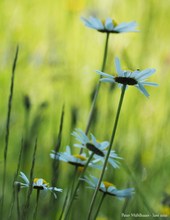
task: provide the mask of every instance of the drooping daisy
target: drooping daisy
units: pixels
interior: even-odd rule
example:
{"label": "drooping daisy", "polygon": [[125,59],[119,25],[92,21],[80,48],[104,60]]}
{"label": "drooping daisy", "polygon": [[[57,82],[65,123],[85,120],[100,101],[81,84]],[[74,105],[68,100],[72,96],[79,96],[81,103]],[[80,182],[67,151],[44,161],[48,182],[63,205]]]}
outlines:
{"label": "drooping daisy", "polygon": [[[111,183],[106,181],[102,181],[100,186],[99,190],[106,195],[114,196],[120,199],[123,198],[131,197],[134,193],[134,188],[128,188],[120,190],[119,190],[114,186],[115,185]],[[91,177],[91,179],[87,177],[83,178],[82,180],[89,184],[89,187],[87,188],[95,189],[97,186],[99,179],[93,176],[89,176]]]}
{"label": "drooping daisy", "polygon": [[115,33],[132,32],[137,32],[136,27],[137,27],[137,23],[135,21],[129,22],[125,22],[118,24],[112,19],[111,18],[107,18],[107,19],[103,21],[95,17],[90,16],[90,18],[88,19],[81,17],[83,18],[81,18],[84,23],[87,27],[91,28],[103,33]]}
{"label": "drooping daisy", "polygon": [[[60,160],[68,163],[77,167],[84,167],[86,164],[88,160],[88,158],[87,158],[85,153],[79,154],[71,154],[71,151],[70,146],[66,146],[66,151],[64,152],[57,153],[54,151],[52,151],[52,153],[50,155],[51,158],[54,159]],[[96,168],[99,168],[100,170],[101,167],[92,163],[91,161],[88,165],[88,166]]]}
{"label": "drooping daisy", "polygon": [[[40,178],[34,178],[33,181],[32,185],[33,189],[39,190],[48,191],[52,192],[55,198],[57,198],[56,193],[57,192],[62,192],[62,189],[61,188],[53,187],[49,187],[49,183],[47,183],[44,179]],[[18,181],[16,182],[14,182],[22,188],[29,188],[30,186],[30,182],[27,177],[23,172],[20,172],[20,175],[19,175],[24,182],[18,182]]]}
{"label": "drooping daisy", "polygon": [[[108,141],[98,142],[93,134],[89,134],[91,135],[91,139],[89,139],[85,133],[80,129],[76,129],[72,134],[76,139],[76,140],[80,142],[80,144],[74,144],[75,147],[86,148],[90,151],[94,153],[94,158],[93,163],[95,163],[100,162],[100,161],[104,163],[105,159],[105,157],[107,154],[107,149],[109,145],[109,143]],[[119,162],[115,160],[117,159],[121,159],[115,152],[114,150],[111,150],[108,161],[113,167],[114,168],[118,168],[119,166]]]}
{"label": "drooping daisy", "polygon": [[105,82],[114,83],[118,83],[120,86],[121,88],[123,85],[130,86],[134,86],[147,97],[149,97],[149,95],[147,91],[144,86],[158,86],[158,84],[153,82],[148,82],[146,81],[148,77],[152,75],[156,70],[152,68],[149,68],[141,71],[139,70],[132,71],[122,70],[121,67],[120,62],[118,58],[115,58],[115,63],[116,71],[118,75],[116,76],[111,75],[97,70],[96,72],[103,77],[100,81]]}

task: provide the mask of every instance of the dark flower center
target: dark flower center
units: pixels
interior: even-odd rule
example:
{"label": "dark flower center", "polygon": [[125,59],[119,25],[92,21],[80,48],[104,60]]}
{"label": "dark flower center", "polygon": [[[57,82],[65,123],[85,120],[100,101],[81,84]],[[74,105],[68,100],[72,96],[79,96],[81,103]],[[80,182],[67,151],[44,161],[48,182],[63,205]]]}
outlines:
{"label": "dark flower center", "polygon": [[91,143],[86,143],[86,145],[87,149],[88,149],[98,155],[104,157],[104,153],[94,145]]}
{"label": "dark flower center", "polygon": [[118,83],[126,85],[136,85],[138,83],[136,79],[128,77],[123,77],[117,76],[119,77],[115,77],[115,81]]}
{"label": "dark flower center", "polygon": [[120,32],[113,30],[112,31],[105,29],[98,29],[99,32],[104,33],[118,33],[116,34],[120,33]]}
{"label": "dark flower center", "polygon": [[44,190],[44,187],[42,186],[33,186],[34,189]]}
{"label": "dark flower center", "polygon": [[69,161],[68,163],[75,166],[80,167],[84,167],[85,165],[78,162]]}

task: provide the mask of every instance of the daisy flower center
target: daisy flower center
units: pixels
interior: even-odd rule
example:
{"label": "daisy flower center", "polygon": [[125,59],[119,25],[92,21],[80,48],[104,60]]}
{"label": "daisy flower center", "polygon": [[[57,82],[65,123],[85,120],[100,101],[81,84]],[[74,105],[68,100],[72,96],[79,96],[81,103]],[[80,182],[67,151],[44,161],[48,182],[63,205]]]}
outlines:
{"label": "daisy flower center", "polygon": [[88,149],[98,155],[104,157],[104,154],[101,150],[91,143],[86,143],[86,145],[87,149]]}
{"label": "daisy flower center", "polygon": [[34,189],[38,189],[43,190],[45,185],[46,188],[49,184],[49,183],[45,181],[45,180],[41,178],[42,180],[42,184],[40,185],[39,186],[38,181],[41,179],[39,178],[34,178],[33,182],[34,186],[33,187]]}
{"label": "daisy flower center", "polygon": [[83,161],[85,161],[87,158],[84,156],[77,154],[76,154],[72,156],[74,156],[74,157],[79,159]]}
{"label": "daisy flower center", "polygon": [[129,77],[125,77],[117,76],[116,78],[115,76],[115,81],[118,83],[126,85],[132,85],[130,86],[135,85],[138,83],[136,79],[134,78]]}
{"label": "daisy flower center", "polygon": [[107,181],[103,181],[103,183],[106,189],[107,189],[111,186],[113,186],[115,185]]}
{"label": "daisy flower center", "polygon": [[[113,19],[112,18],[112,23],[114,26],[115,27],[119,24]],[[102,21],[101,19],[102,24],[105,25],[106,21],[104,18]]]}

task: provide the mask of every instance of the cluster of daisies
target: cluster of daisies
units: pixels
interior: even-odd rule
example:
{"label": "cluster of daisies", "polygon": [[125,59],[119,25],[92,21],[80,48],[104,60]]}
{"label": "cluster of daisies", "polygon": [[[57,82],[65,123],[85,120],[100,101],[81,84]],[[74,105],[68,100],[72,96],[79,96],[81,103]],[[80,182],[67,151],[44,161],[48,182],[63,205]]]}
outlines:
{"label": "cluster of daisies", "polygon": [[[84,169],[88,167],[99,169],[101,169],[105,159],[107,153],[107,149],[109,145],[109,141],[98,142],[93,134],[90,134],[90,138],[80,129],[76,129],[72,134],[79,143],[74,144],[74,148],[80,148],[87,149],[87,153],[71,154],[71,146],[66,146],[66,152],[58,152],[52,151],[49,156],[53,159],[62,161],[67,163],[77,168],[77,169],[82,168]],[[54,187],[50,187],[48,182],[42,178],[34,178],[32,183],[23,172],[20,172],[20,178],[24,181],[22,182],[17,181],[16,184],[22,188],[29,188],[31,183],[33,189],[38,190],[48,191],[53,193],[54,197],[57,198],[56,192],[62,192],[61,188]],[[115,196],[120,198],[124,197],[128,197],[132,195],[135,189],[131,188],[121,190],[117,190],[115,186],[111,183],[106,182],[108,181],[103,181],[100,187],[100,191],[106,194]],[[122,158],[118,156],[114,150],[110,151],[108,162],[113,168],[119,168],[120,162],[119,162]],[[91,175],[91,180],[87,177],[82,178],[81,180],[87,182],[91,188],[95,189],[96,184],[97,186],[98,179],[92,176]],[[91,160],[88,159],[91,158]]]}
{"label": "cluster of daisies", "polygon": [[[83,172],[83,174],[79,181],[84,181],[88,184],[88,188],[95,190],[99,182],[99,179],[93,176],[89,176],[83,175],[88,167],[99,169],[102,169],[103,165],[104,164],[110,143],[107,141],[99,142],[92,133],[89,137],[80,129],[76,129],[72,134],[78,143],[77,143],[72,146],[74,147],[66,146],[65,152],[57,152],[53,151],[50,153],[50,157],[55,160],[59,160],[63,162],[67,163],[75,167]],[[125,89],[129,86],[134,86],[143,94],[148,98],[149,94],[144,86],[157,86],[157,84],[153,82],[148,82],[147,79],[149,77],[155,72],[155,69],[150,68],[143,70],[138,70],[131,71],[122,69],[119,58],[115,58],[115,64],[116,74],[112,75],[98,70],[96,71],[100,76],[100,81],[102,82],[113,83],[117,84],[121,88],[125,87]],[[83,18],[81,19],[87,27],[94,29],[102,33],[106,33],[108,35],[112,33],[119,34],[117,33],[132,32],[137,32],[136,28],[137,26],[136,22],[125,22],[118,24],[110,18],[108,18],[104,21],[94,17],[90,17],[89,19]],[[57,198],[56,193],[58,192],[62,192],[62,189],[53,186],[51,187],[44,179],[40,178],[34,178],[33,181],[29,181],[25,174],[22,172],[20,172],[20,177],[22,180],[22,182],[17,181],[16,183],[22,188],[27,188],[31,185],[33,189],[38,190],[48,191],[53,193],[54,197]],[[117,189],[115,185],[107,181],[102,181],[98,190],[105,195],[109,195],[121,198],[131,197],[134,193],[134,188]],[[118,156],[114,150],[111,150],[109,156],[108,161],[108,165],[113,167],[114,169],[119,168],[121,157]],[[75,154],[72,153],[73,147],[80,148],[86,152]]]}

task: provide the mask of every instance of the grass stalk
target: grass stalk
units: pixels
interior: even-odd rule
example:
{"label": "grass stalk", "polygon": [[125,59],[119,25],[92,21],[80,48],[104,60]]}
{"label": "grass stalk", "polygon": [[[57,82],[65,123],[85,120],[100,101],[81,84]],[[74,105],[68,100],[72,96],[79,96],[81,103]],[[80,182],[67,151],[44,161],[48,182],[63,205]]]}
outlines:
{"label": "grass stalk", "polygon": [[18,58],[19,46],[17,46],[13,63],[12,70],[11,80],[10,91],[8,102],[7,118],[6,123],[6,129],[5,140],[4,155],[3,172],[2,192],[1,203],[1,216],[3,219],[3,211],[4,197],[5,193],[6,177],[6,170],[7,162],[8,144],[9,142],[10,126],[11,113],[12,107],[13,93],[14,87],[15,73],[17,61]]}
{"label": "grass stalk", "polygon": [[[11,202],[11,206],[9,214],[8,219],[11,219],[14,205],[15,199],[16,187],[15,182],[19,173],[21,163],[21,159],[24,146],[24,142],[22,138],[21,143],[21,147],[20,149],[18,161],[16,173],[15,173],[13,181],[13,192]],[[18,195],[18,190],[17,193]]]}
{"label": "grass stalk", "polygon": [[33,176],[35,163],[35,159],[37,147],[37,139],[36,139],[34,147],[34,150],[32,160],[32,164],[30,172],[30,179],[29,177],[30,181],[30,185],[28,190],[26,202],[25,206],[23,210],[22,217],[22,219],[27,219],[28,215],[27,217],[30,202],[30,198],[32,193],[33,180]]}

